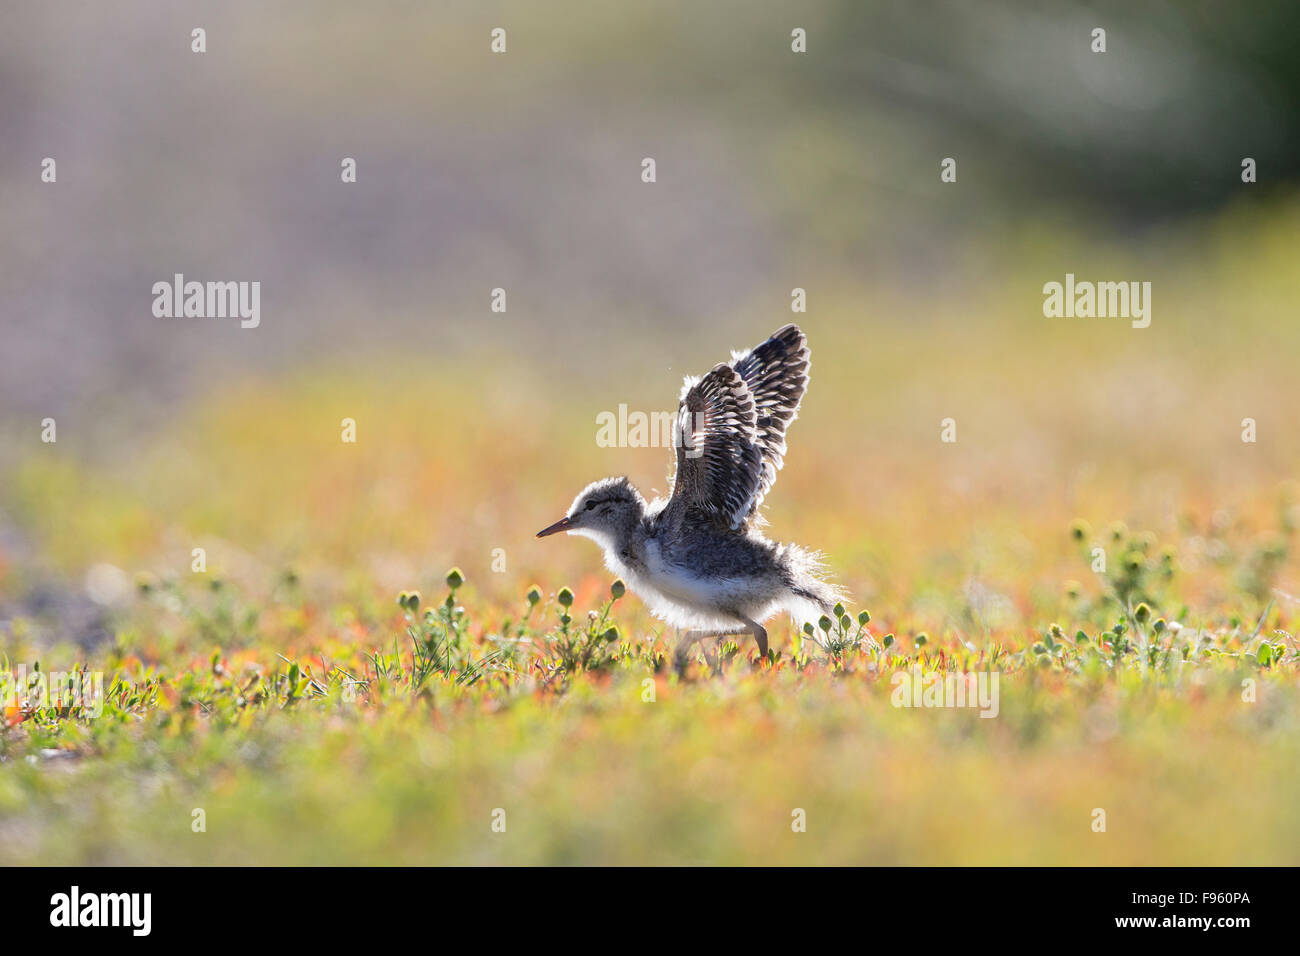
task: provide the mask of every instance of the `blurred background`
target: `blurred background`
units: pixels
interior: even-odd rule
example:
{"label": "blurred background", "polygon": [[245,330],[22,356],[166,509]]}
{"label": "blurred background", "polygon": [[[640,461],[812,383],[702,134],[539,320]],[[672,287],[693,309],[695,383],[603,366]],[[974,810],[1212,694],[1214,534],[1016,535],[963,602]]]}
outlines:
{"label": "blurred background", "polygon": [[[0,620],[42,640],[102,641],[140,575],[187,576],[192,547],[206,547],[211,571],[268,595],[287,568],[318,598],[390,603],[396,589],[435,582],[455,562],[482,594],[515,600],[526,584],[604,586],[596,552],[583,542],[533,539],[591,478],[626,472],[647,491],[666,490],[667,450],[596,447],[600,411],[673,409],[682,375],[701,372],[795,318],[810,335],[814,378],[769,510],[772,536],[822,548],[859,603],[920,629],[1032,626],[1055,609],[1064,578],[1087,576],[1064,532],[1070,520],[1123,521],[1183,544],[1179,560],[1204,605],[1262,606],[1300,588],[1288,551],[1257,581],[1217,572],[1224,548],[1269,549],[1290,526],[1300,435],[1296,430],[1300,228],[1300,9],[1294,2],[1226,3],[845,3],[116,3],[7,4],[0,46]],[[1152,282],[1152,326],[1136,331],[1123,319],[1044,319],[1042,286],[1071,272],[1081,279]],[[153,317],[151,285],[177,273],[196,280],[261,281],[261,324]],[[507,54],[489,52],[489,30],[507,29]],[[807,289],[807,314],[791,316],[792,288]],[[340,442],[342,418],[357,420],[358,444]],[[57,159],[57,184],[40,182],[42,158]],[[957,444],[938,441],[945,417],[957,419]],[[357,159],[357,183],[340,182],[342,158]],[[1240,441],[1244,417],[1258,421],[1258,444]],[[44,418],[57,419],[57,444],[39,441]],[[939,181],[943,158],[957,160],[957,183]],[[1257,161],[1258,183],[1241,182],[1242,158]],[[657,183],[641,182],[642,158],[657,160]],[[508,312],[489,310],[494,287],[507,290]],[[206,29],[207,53],[190,52],[193,28]],[[807,53],[791,53],[793,28],[807,30]],[[1090,52],[1096,26],[1106,29],[1107,52]]]}

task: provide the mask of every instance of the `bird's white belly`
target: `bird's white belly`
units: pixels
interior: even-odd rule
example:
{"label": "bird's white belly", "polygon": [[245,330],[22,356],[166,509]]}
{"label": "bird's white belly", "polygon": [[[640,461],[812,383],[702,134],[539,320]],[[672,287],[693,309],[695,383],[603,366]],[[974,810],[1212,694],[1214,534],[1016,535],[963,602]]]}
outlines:
{"label": "bird's white belly", "polygon": [[644,571],[624,574],[629,584],[647,604],[655,616],[675,627],[708,630],[736,628],[744,623],[727,609],[733,608],[757,621],[768,615],[763,607],[757,606],[750,583],[731,579],[695,575],[685,568],[665,561],[657,542],[651,539],[646,542]]}

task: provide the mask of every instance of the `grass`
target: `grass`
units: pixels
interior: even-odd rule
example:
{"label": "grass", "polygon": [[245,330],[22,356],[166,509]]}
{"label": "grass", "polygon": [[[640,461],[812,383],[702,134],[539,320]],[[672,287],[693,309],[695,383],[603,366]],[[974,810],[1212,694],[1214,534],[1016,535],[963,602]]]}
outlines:
{"label": "grass", "polygon": [[[1115,529],[1136,555],[1105,581],[1110,597],[1077,604],[1077,620],[1013,642],[1004,636],[979,646],[955,635],[898,637],[849,612],[831,623],[833,655],[725,645],[713,669],[699,656],[678,676],[664,635],[618,625],[622,585],[584,613],[567,587],[545,598],[534,586],[509,609],[475,616],[466,604],[464,575],[453,568],[443,597],[426,608],[412,591],[374,617],[294,599],[294,581],[267,619],[229,589],[181,579],[139,584],[137,615],[167,614],[178,623],[166,650],[123,633],[94,665],[110,675],[101,714],[50,705],[8,709],[0,747],[0,855],[5,863],[759,863],[1294,863],[1300,827],[1288,811],[1300,780],[1300,653],[1276,609],[1245,625],[1203,628],[1157,617],[1146,602],[1173,579],[1173,551]],[[916,668],[924,673],[995,670],[1001,675],[999,714],[987,721],[973,711],[894,707],[892,674]],[[1095,808],[1106,810],[1107,831],[1092,831]],[[790,829],[799,809],[808,819],[806,833]],[[284,639],[284,652],[267,651],[271,633]]]}

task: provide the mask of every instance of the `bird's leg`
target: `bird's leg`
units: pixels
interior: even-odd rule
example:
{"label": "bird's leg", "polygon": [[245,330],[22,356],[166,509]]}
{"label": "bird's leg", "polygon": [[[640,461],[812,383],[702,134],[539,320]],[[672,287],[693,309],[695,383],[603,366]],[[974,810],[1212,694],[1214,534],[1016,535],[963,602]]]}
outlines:
{"label": "bird's leg", "polygon": [[766,629],[760,624],[743,616],[740,616],[747,631],[755,638],[761,657],[767,657],[768,651],[768,637]]}
{"label": "bird's leg", "polygon": [[680,677],[684,672],[688,655],[691,649],[705,636],[705,632],[694,630],[679,632],[679,638],[674,650],[674,657],[675,667]]}
{"label": "bird's leg", "polygon": [[[715,638],[711,656],[707,645],[704,654],[713,674],[720,674],[720,652],[721,644],[727,637],[735,635],[737,631],[717,631],[689,630],[681,633],[674,653],[675,663],[679,676],[684,672],[688,654],[695,644],[709,637]],[[742,622],[741,629],[755,638],[761,657],[765,658],[768,653],[768,637],[766,629],[761,625],[740,614],[734,614],[736,618]]]}

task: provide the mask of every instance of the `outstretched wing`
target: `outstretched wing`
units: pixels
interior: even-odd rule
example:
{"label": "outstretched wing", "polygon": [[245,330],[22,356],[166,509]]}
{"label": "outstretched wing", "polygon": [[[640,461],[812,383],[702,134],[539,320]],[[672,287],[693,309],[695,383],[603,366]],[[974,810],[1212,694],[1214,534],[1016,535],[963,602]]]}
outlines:
{"label": "outstretched wing", "polygon": [[676,465],[671,500],[683,502],[687,509],[729,529],[738,529],[751,513],[763,466],[762,452],[757,440],[755,402],[741,374],[729,365],[719,364],[701,379],[686,379],[675,424]]}
{"label": "outstretched wing", "polygon": [[788,425],[795,419],[809,379],[810,355],[805,336],[797,325],[789,324],[780,329],[764,342],[749,352],[733,354],[731,365],[743,380],[753,397],[756,415],[756,441],[761,452],[762,464],[757,488],[747,517],[758,508],[775,481],[787,450],[785,435]]}

